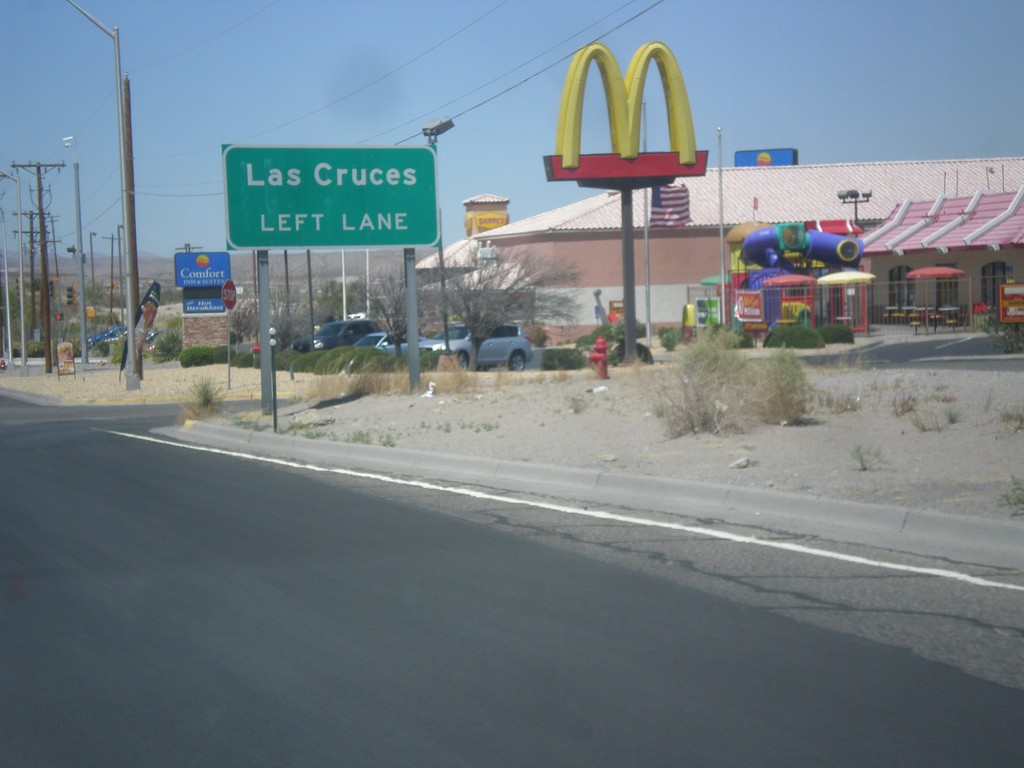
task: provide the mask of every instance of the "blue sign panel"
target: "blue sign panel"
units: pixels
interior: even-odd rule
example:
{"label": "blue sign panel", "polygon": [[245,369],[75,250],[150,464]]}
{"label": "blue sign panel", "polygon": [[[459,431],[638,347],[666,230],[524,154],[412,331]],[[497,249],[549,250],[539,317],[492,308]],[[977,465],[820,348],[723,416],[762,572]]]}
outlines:
{"label": "blue sign panel", "polygon": [[226,309],[222,299],[209,299],[205,298],[193,299],[183,298],[183,314],[205,314],[224,313]]}
{"label": "blue sign panel", "polygon": [[175,285],[182,288],[209,287],[220,288],[231,276],[230,254],[226,252],[201,252],[175,253]]}
{"label": "blue sign panel", "polygon": [[798,150],[791,148],[748,150],[735,152],[734,163],[736,167],[769,166],[787,166],[798,165]]}

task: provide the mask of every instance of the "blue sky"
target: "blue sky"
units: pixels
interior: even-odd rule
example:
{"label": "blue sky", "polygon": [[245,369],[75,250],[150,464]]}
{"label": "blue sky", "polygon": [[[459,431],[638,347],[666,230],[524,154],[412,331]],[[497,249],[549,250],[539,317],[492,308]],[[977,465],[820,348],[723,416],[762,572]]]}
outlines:
{"label": "blue sky", "polygon": [[[658,39],[674,50],[686,81],[699,146],[718,164],[716,127],[722,126],[725,166],[737,150],[794,147],[802,164],[1024,155],[1024,103],[1015,80],[1024,69],[1024,2],[1009,0],[940,3],[896,0],[852,3],[655,0],[448,0],[444,3],[401,0],[78,0],[100,23],[120,30],[122,68],[131,79],[139,253],[169,257],[186,242],[214,251],[226,248],[221,144],[380,146],[424,144],[420,129],[427,121],[451,116],[456,126],[439,141],[439,198],[446,244],[464,236],[462,200],[485,192],[509,197],[512,219],[520,219],[594,194],[571,183],[547,183],[541,158],[553,152],[558,108],[568,60],[575,49],[597,38],[609,45],[623,68],[641,44]],[[64,0],[0,0],[0,169],[11,173],[10,163],[67,163],[44,177],[46,200],[64,249],[76,241],[72,157],[61,139],[74,134],[80,167],[83,231],[96,233],[96,253],[106,253],[120,217],[113,41]],[[585,107],[583,151],[609,151],[600,80],[592,70]],[[669,148],[659,81],[652,76],[647,87],[649,150]],[[0,206],[7,216],[9,245],[16,207],[14,183],[1,181]],[[36,180],[22,172],[24,204]]]}

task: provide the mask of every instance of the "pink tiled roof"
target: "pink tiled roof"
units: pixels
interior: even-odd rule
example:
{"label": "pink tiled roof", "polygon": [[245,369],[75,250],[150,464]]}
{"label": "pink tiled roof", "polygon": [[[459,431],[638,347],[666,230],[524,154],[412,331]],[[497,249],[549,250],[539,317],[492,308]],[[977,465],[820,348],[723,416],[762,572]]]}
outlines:
{"label": "pink tiled roof", "polygon": [[[879,223],[906,200],[933,200],[943,195],[956,198],[987,189],[1015,191],[1024,186],[1024,157],[953,160],[915,161],[728,168],[721,169],[724,223],[727,228],[755,218],[769,223],[852,218],[855,208],[838,200],[838,190],[872,191],[871,200],[857,204],[859,223]],[[489,239],[542,232],[620,229],[620,200],[617,192],[607,192],[515,222],[487,233]],[[709,168],[705,176],[680,179],[690,190],[691,227],[719,226],[719,169]],[[644,210],[642,193],[634,193],[634,226],[642,227]]]}
{"label": "pink tiled roof", "polygon": [[865,253],[870,254],[932,250],[942,251],[997,247],[1002,248],[1019,246],[1024,238],[1024,188],[1016,192],[978,192],[970,197],[939,197],[933,200],[905,201],[895,208],[883,224],[864,235]]}

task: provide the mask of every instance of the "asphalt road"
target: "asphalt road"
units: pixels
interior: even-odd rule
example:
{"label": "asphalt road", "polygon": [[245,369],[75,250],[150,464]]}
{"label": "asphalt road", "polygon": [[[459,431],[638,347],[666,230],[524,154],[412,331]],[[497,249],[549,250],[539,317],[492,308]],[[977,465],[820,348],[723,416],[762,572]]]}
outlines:
{"label": "asphalt road", "polygon": [[889,367],[927,367],[931,369],[957,368],[975,370],[1019,370],[1024,372],[1024,357],[1016,354],[1009,355],[994,347],[988,336],[984,334],[959,334],[938,333],[909,337],[877,337],[878,344],[857,349],[845,354],[834,354],[801,358],[811,364],[834,364],[838,361]]}
{"label": "asphalt road", "polygon": [[[1020,649],[1020,593],[713,541],[696,536],[569,518],[545,509],[515,514],[498,501],[264,463],[129,437],[173,421],[173,408],[43,408],[0,398],[0,766],[219,765],[473,766],[632,765],[1020,766],[1024,758],[1019,726],[1024,690],[994,657]],[[864,628],[877,624],[920,640],[879,642]]]}

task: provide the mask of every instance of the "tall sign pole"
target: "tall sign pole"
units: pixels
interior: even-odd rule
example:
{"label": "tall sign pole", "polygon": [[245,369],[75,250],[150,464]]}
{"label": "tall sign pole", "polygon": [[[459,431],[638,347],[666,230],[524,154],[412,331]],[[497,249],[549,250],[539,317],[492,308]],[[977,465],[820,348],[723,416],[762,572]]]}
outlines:
{"label": "tall sign pole", "polygon": [[[559,114],[554,154],[544,158],[548,181],[576,181],[579,186],[619,190],[621,194],[624,329],[625,337],[624,362],[632,361],[636,354],[635,278],[632,191],[638,189],[668,185],[678,177],[704,176],[709,152],[696,150],[692,115],[683,77],[674,55],[662,42],[651,42],[640,47],[635,53],[624,76],[610,49],[602,43],[592,43],[579,50],[572,59],[565,80]],[[584,92],[589,67],[595,62],[604,86],[612,145],[610,154],[580,154]],[[644,89],[647,73],[652,63],[656,65],[665,96],[670,145],[670,152],[640,152]]]}
{"label": "tall sign pole", "polygon": [[[122,225],[127,225],[129,218],[129,195],[130,187],[128,173],[124,94],[122,84],[119,31],[115,25],[111,30],[72,0],[65,0],[97,27],[111,38],[114,44],[115,89],[117,108],[121,182]],[[136,390],[140,388],[140,380],[136,371],[134,329],[132,325],[128,323],[128,341],[127,345],[128,363],[126,370],[126,390]],[[129,266],[129,281],[135,283],[135,301],[139,300],[137,281]],[[136,307],[130,307],[129,315],[134,313]],[[134,244],[134,225],[131,237]]]}

